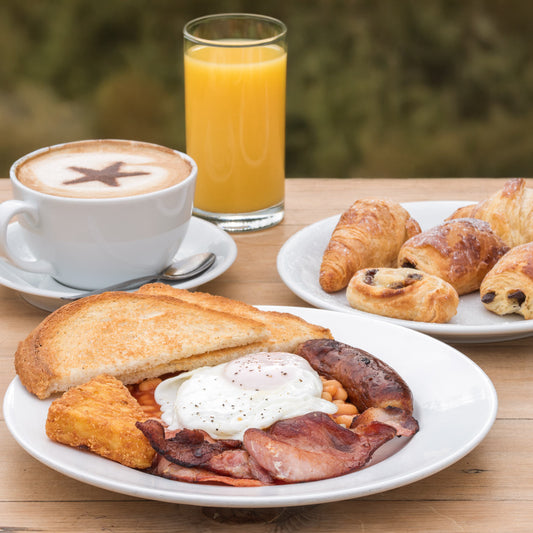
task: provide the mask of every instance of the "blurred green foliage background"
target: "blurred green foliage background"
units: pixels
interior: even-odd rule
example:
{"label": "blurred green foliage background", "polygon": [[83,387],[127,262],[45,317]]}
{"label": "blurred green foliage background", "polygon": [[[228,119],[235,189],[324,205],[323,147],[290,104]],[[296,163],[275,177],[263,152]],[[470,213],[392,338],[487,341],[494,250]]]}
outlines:
{"label": "blurred green foliage background", "polygon": [[63,141],[107,137],[141,139],[185,150],[183,104],[182,26],[191,18],[215,12],[258,12],[282,19],[288,26],[289,59],[287,97],[287,176],[361,177],[506,176],[531,175],[533,166],[533,31],[533,3],[517,0],[269,0],[261,2],[246,0],[0,0],[0,176],[7,176],[10,162],[33,149]]}

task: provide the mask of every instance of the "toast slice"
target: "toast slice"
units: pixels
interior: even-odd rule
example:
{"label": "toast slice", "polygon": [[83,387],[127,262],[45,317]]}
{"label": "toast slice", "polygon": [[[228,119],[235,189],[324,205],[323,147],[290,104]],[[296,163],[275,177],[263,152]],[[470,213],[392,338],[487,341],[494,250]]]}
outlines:
{"label": "toast slice", "polygon": [[142,379],[159,376],[162,372],[173,372],[180,369],[180,360],[210,351],[233,348],[265,340],[270,333],[263,323],[248,318],[213,310],[164,295],[114,292],[110,292],[77,300],[60,308],[46,318],[19,346],[15,356],[15,368],[23,385],[40,399],[83,383],[101,374],[110,374],[126,384],[134,383]]}
{"label": "toast slice", "polygon": [[269,337],[249,345],[222,349],[213,352],[196,355],[176,363],[180,370],[190,370],[203,366],[213,366],[253,352],[268,351],[293,352],[299,344],[307,340],[321,338],[333,339],[329,329],[308,322],[292,314],[273,311],[263,311],[243,302],[220,296],[207,293],[195,292],[177,288],[161,283],[153,283],[142,286],[137,292],[141,294],[162,295],[176,298],[191,304],[195,304],[209,310],[234,314],[249,319],[263,323],[269,332]]}
{"label": "toast slice", "polygon": [[47,436],[54,441],[74,447],[86,448],[99,455],[133,468],[145,469],[151,466],[155,452],[144,435],[134,424],[138,421],[143,421],[147,418],[139,404],[121,382],[108,375],[101,375],[80,386],[71,388],[58,399],[54,400],[49,408],[45,427]]}

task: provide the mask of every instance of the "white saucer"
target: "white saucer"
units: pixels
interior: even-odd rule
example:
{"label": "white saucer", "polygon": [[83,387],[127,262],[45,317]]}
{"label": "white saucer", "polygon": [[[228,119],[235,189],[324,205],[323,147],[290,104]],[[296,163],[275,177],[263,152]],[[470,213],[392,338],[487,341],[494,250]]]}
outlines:
{"label": "white saucer", "polygon": [[[236,244],[228,234],[214,225],[202,219],[192,217],[187,234],[175,258],[177,259],[201,252],[208,251],[215,253],[217,257],[214,265],[208,270],[199,276],[188,281],[173,283],[173,286],[185,289],[194,288],[214,279],[227,270],[235,261],[237,254]],[[50,312],[67,303],[61,298],[68,298],[75,297],[83,292],[60,284],[48,275],[31,273],[22,270],[12,265],[4,258],[0,258],[0,284],[19,292],[23,299],[35,306]],[[21,235],[21,230],[19,225],[16,221],[8,227],[8,238],[14,251],[24,257],[32,257]]]}

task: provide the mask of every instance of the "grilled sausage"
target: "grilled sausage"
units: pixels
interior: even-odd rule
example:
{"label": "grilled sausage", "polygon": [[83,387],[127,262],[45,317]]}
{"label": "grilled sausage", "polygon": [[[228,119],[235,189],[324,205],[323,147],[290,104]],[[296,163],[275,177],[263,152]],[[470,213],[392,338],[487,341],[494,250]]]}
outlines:
{"label": "grilled sausage", "polygon": [[362,412],[371,407],[398,407],[412,414],[413,406],[412,394],[407,384],[394,370],[381,360],[362,350],[330,339],[315,339],[304,342],[297,348],[296,353],[305,358],[318,373],[330,379],[335,379],[341,382],[348,394],[348,399]]}

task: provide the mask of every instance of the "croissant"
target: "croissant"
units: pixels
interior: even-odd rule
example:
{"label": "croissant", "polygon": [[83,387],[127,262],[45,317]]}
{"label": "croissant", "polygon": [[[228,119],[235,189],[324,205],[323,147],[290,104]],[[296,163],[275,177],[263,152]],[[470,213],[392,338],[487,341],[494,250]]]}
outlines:
{"label": "croissant", "polygon": [[480,287],[481,282],[486,274],[509,249],[502,239],[492,231],[487,222],[473,218],[462,218],[448,221],[415,236],[406,241],[399,251],[398,262],[399,267],[415,268],[437,276],[451,284],[460,295],[475,291]]}
{"label": "croissant", "polygon": [[351,279],[347,288],[346,295],[349,305],[358,310],[393,318],[423,322],[442,323],[448,322],[457,312],[459,297],[456,290],[448,283],[440,278],[411,268],[371,268],[358,271]]}
{"label": "croissant", "polygon": [[341,290],[347,286],[350,279],[357,270],[368,267],[386,267],[395,266],[398,252],[402,244],[410,237],[421,231],[419,225],[401,205],[395,202],[384,199],[359,199],[341,215],[340,219],[332,234],[327,247],[323,255],[319,277],[319,281],[323,290],[329,293]]}
{"label": "croissant", "polygon": [[512,249],[500,259],[483,280],[480,290],[481,301],[489,311],[501,315],[517,313],[522,315],[526,319],[533,319],[533,241]]}
{"label": "croissant", "polygon": [[511,247],[533,241],[533,189],[527,188],[525,178],[514,178],[509,180],[504,184],[503,188],[481,203],[463,207],[454,212],[447,220],[466,217],[471,217],[483,220],[489,223],[493,231],[499,236]]}

